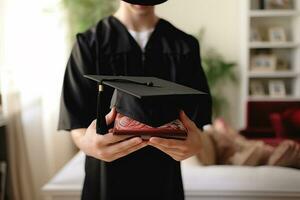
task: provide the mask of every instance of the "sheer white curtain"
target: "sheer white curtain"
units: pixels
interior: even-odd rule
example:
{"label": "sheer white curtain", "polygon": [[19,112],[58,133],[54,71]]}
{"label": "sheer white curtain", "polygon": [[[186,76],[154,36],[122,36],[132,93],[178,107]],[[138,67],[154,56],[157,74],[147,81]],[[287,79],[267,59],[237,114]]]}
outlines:
{"label": "sheer white curtain", "polygon": [[63,14],[59,0],[0,0],[4,2],[1,13],[3,32],[0,36],[1,41],[0,46],[2,50],[0,72],[3,92],[4,110],[8,120],[8,131],[9,157],[11,168],[11,177],[15,200],[27,200],[42,199],[40,191],[41,186],[73,155],[74,149],[69,134],[56,131],[57,125],[60,93],[63,75],[68,55],[66,31],[67,26],[65,22]]}

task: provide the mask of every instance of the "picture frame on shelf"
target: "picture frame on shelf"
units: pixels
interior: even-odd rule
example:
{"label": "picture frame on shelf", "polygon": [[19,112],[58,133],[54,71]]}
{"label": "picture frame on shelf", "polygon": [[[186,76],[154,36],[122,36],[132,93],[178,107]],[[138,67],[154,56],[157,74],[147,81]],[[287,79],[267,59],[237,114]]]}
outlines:
{"label": "picture frame on shelf", "polygon": [[251,82],[250,80],[250,95],[253,96],[266,96],[266,94],[263,83],[260,81],[256,80],[252,80]]}
{"label": "picture frame on shelf", "polygon": [[258,0],[259,9],[263,10],[264,8],[265,10],[265,0]]}
{"label": "picture frame on shelf", "polygon": [[258,28],[251,28],[250,37],[250,42],[260,42],[262,41],[262,37],[260,32]]}
{"label": "picture frame on shelf", "polygon": [[276,71],[289,71],[290,69],[288,61],[282,59],[278,59],[277,62]]}
{"label": "picture frame on shelf", "polygon": [[292,9],[293,7],[293,0],[264,0],[265,4],[264,2],[264,8],[267,9]]}
{"label": "picture frame on shelf", "polygon": [[256,72],[272,72],[276,70],[277,61],[277,57],[275,55],[271,54],[261,54],[259,55],[254,55],[251,57],[250,70]]}
{"label": "picture frame on shelf", "polygon": [[285,84],[283,80],[270,80],[268,84],[269,92],[269,96],[272,97],[286,97],[286,91]]}
{"label": "picture frame on shelf", "polygon": [[269,41],[272,42],[286,42],[287,40],[285,29],[282,27],[271,27],[271,29],[270,27],[268,31],[269,33]]}

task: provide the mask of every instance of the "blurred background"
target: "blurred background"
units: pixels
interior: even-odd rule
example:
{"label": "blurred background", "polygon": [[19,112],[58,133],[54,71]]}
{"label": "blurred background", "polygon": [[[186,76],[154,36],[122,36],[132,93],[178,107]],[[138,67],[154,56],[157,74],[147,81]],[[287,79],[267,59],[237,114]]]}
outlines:
{"label": "blurred background", "polygon": [[[1,170],[6,172],[6,199],[42,199],[41,187],[77,152],[67,132],[57,132],[57,128],[60,94],[65,67],[73,44],[76,33],[84,31],[102,18],[111,14],[116,10],[119,0],[29,0],[25,1],[17,0],[0,0],[0,123],[1,127],[0,140]],[[280,114],[287,109],[300,107],[300,92],[299,83],[300,79],[299,12],[298,0],[293,1],[269,0],[191,0],[187,1],[179,0],[169,0],[167,3],[157,6],[157,14],[161,17],[166,19],[182,30],[197,37],[200,43],[203,66],[208,77],[214,100],[214,117],[221,117],[248,136],[275,139],[277,133],[269,119],[269,114],[276,112]]]}

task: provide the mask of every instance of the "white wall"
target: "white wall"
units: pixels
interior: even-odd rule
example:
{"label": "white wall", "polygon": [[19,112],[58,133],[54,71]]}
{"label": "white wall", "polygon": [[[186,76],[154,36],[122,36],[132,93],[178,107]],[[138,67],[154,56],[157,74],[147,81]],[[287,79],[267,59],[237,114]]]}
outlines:
{"label": "white wall", "polygon": [[[173,23],[176,26],[189,33],[194,34],[198,32],[201,27],[205,28],[204,44],[201,44],[201,48],[213,47],[228,61],[239,62],[239,29],[240,17],[239,8],[239,0],[169,0],[168,2],[157,7],[157,14]],[[239,124],[238,118],[239,111],[237,107],[239,100],[239,89],[235,88],[226,88],[226,92],[230,103],[229,112],[229,116],[225,116],[227,120],[237,127]]]}
{"label": "white wall", "polygon": [[20,94],[20,100],[23,108],[22,119],[28,154],[32,172],[36,199],[42,199],[40,190],[42,185],[48,181],[53,175],[65,162],[69,160],[74,153],[73,145],[69,134],[56,131],[58,120],[58,113],[61,85],[66,62],[68,56],[67,49],[67,32],[66,34],[67,25],[64,21],[63,14],[60,10],[61,8],[60,0],[30,0],[26,1],[18,0],[5,0],[5,9],[1,14],[3,30],[1,33],[1,48],[4,54],[0,64],[6,79],[10,74],[13,78],[13,81]]}
{"label": "white wall", "polygon": [[[44,1],[32,0],[28,1],[12,0],[6,0],[7,6],[5,22],[5,31],[0,39],[5,38],[5,59],[2,64],[9,69],[11,67],[20,72],[17,75],[22,78],[19,82],[21,88],[26,96],[24,104],[28,106],[35,105],[35,109],[30,109],[34,112],[27,112],[23,117],[31,122],[24,127],[27,134],[27,138],[30,145],[28,150],[32,163],[32,167],[35,172],[35,188],[38,193],[40,187],[69,157],[71,153],[70,147],[70,141],[67,135],[59,134],[55,133],[57,113],[58,94],[57,86],[62,78],[62,71],[64,68],[66,59],[65,34],[66,24],[62,23],[62,19],[55,9],[51,11],[51,9],[56,8],[59,1]],[[205,40],[202,46],[215,48],[228,60],[237,62],[239,55],[239,0],[169,0],[168,3],[158,6],[157,12],[161,16],[167,19],[180,28],[187,32],[194,34],[203,26],[206,30]],[[231,103],[229,120],[237,127],[238,111],[233,105],[238,105],[239,96],[236,89],[228,89],[228,94]],[[42,77],[41,74],[48,75]]]}

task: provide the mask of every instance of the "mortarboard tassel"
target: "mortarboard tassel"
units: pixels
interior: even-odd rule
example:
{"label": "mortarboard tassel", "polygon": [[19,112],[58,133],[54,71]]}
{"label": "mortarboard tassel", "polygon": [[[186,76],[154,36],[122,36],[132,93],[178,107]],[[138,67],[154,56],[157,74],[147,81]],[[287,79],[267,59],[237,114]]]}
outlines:
{"label": "mortarboard tassel", "polygon": [[[101,104],[103,101],[105,97],[104,94],[104,87],[102,83],[100,83],[99,86],[97,106],[97,120],[96,125],[97,133],[100,134],[106,134],[108,131],[108,125],[107,127],[105,116],[104,109],[101,108]],[[101,200],[105,200],[108,198],[106,193],[107,189],[106,187],[107,181],[107,177],[106,164],[104,161],[100,161],[100,198]]]}
{"label": "mortarboard tassel", "polygon": [[104,87],[101,82],[99,85],[99,88],[97,100],[97,124],[96,126],[98,135],[99,134],[106,134],[108,130],[108,125],[107,127],[105,116],[104,109],[101,108],[101,105],[104,99]]}

